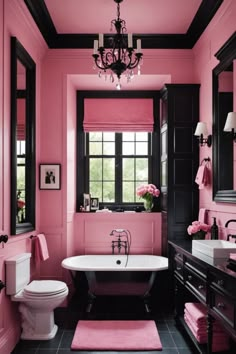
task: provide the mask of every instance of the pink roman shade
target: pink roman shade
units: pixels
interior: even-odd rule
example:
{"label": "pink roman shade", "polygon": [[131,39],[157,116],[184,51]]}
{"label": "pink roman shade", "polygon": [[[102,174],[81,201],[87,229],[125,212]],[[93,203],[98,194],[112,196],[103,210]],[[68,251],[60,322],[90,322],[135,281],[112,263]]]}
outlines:
{"label": "pink roman shade", "polygon": [[134,131],[144,131],[149,132],[153,131],[153,125],[154,121],[153,114],[153,100],[148,98],[141,99],[139,98],[123,98],[93,99],[88,98],[84,100],[84,131],[88,132],[95,131],[111,131],[115,132]]}

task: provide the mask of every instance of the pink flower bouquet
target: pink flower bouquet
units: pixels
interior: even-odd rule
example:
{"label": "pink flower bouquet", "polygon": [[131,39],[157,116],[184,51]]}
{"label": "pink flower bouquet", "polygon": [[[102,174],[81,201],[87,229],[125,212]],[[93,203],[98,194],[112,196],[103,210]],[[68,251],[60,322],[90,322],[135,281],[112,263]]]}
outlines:
{"label": "pink flower bouquet", "polygon": [[17,202],[17,206],[20,211],[21,208],[22,210],[25,205],[25,202],[22,200],[18,199]]}
{"label": "pink flower bouquet", "polygon": [[197,236],[194,238],[200,238],[204,239],[207,232],[209,232],[211,228],[211,226],[207,224],[203,223],[199,221],[193,221],[191,225],[188,226],[187,231],[189,235]]}
{"label": "pink flower bouquet", "polygon": [[160,191],[155,185],[151,184],[146,184],[148,185],[142,185],[137,188],[136,193],[140,198],[144,199],[144,205],[145,209],[150,211],[152,209],[153,203],[153,197],[159,197],[160,193]]}

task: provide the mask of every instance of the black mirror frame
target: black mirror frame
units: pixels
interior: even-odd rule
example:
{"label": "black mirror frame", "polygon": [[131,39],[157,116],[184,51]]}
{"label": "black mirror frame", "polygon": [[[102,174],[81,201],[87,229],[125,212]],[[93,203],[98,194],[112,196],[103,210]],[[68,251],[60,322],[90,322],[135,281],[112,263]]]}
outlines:
{"label": "black mirror frame", "polygon": [[[219,113],[219,107],[218,84],[218,77],[220,73],[228,68],[233,62],[236,58],[236,31],[232,35],[222,47],[215,55],[220,62],[213,70],[213,116],[213,200],[217,202],[232,203],[236,203],[236,190],[221,190],[220,187],[223,183],[222,182],[222,167],[220,163],[223,158],[223,152],[220,143],[220,137],[222,133],[222,124],[220,124]],[[232,172],[232,166],[228,166],[227,170]]]}
{"label": "black mirror frame", "polygon": [[[35,95],[36,67],[35,63],[31,57],[21,44],[16,37],[11,37],[11,206],[10,221],[11,235],[16,235],[29,232],[35,229],[35,194],[36,184],[35,180],[36,176],[35,157]],[[20,224],[16,223],[17,207],[16,199],[17,177],[17,108],[17,98],[21,98],[26,97],[26,137],[27,135],[26,145],[26,222]],[[17,59],[21,62],[26,69],[26,90],[17,90]]]}

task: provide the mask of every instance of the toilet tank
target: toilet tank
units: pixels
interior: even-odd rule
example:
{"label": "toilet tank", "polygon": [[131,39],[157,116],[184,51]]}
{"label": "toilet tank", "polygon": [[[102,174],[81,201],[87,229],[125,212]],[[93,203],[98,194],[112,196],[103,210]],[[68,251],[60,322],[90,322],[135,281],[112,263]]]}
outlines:
{"label": "toilet tank", "polygon": [[6,264],[6,293],[9,295],[13,295],[17,293],[21,290],[29,283],[30,279],[30,263],[31,253],[23,253],[9,258],[5,260]]}

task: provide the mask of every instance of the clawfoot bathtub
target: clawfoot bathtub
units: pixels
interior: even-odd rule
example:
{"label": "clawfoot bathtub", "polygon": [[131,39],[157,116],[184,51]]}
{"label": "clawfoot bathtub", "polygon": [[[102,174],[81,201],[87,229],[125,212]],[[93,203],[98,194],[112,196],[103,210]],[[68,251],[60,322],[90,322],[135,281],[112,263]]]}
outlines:
{"label": "clawfoot bathtub", "polygon": [[150,255],[83,255],[66,258],[62,262],[62,267],[70,270],[74,278],[75,272],[80,271],[85,272],[89,288],[89,295],[90,301],[87,309],[88,313],[91,309],[93,299],[98,295],[134,295],[141,296],[144,298],[146,310],[149,311],[147,300],[154,281],[155,280],[156,272],[168,269],[168,258],[160,256]]}

